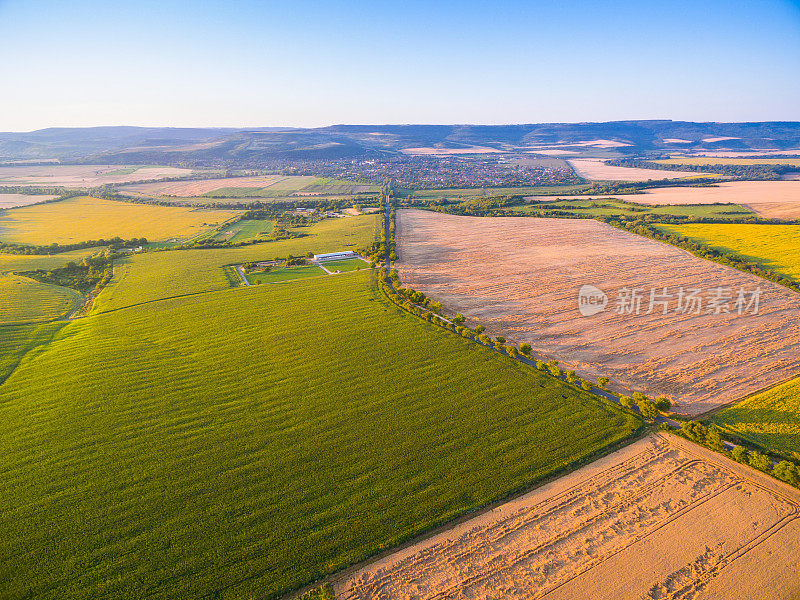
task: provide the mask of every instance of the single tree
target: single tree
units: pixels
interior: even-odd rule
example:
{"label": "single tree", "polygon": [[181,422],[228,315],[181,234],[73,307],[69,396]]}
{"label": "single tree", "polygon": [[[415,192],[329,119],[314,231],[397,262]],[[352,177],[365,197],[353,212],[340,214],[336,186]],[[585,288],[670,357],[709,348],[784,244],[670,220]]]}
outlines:
{"label": "single tree", "polygon": [[598,377],[598,387],[605,390],[610,380],[608,377]]}
{"label": "single tree", "polygon": [[706,445],[712,449],[716,451],[722,451],[724,446],[721,436],[718,430],[714,427],[710,426],[706,434],[705,439]]}
{"label": "single tree", "polygon": [[654,403],[646,399],[645,401],[637,403],[637,405],[642,415],[645,419],[652,420],[656,418],[658,414],[657,410]]}
{"label": "single tree", "polygon": [[763,471],[769,471],[772,465],[770,458],[766,455],[758,451],[752,451],[749,456],[749,462],[750,466]]}
{"label": "single tree", "polygon": [[748,463],[748,451],[744,447],[740,446],[735,446],[731,452],[731,457],[738,462],[743,463]]}
{"label": "single tree", "polygon": [[800,484],[800,469],[793,463],[787,460],[781,460],[773,469],[773,474],[778,478],[792,485],[796,485]]}
{"label": "single tree", "polygon": [[527,356],[529,356],[532,349],[530,345],[531,344],[523,343],[520,347],[519,349],[521,353]]}

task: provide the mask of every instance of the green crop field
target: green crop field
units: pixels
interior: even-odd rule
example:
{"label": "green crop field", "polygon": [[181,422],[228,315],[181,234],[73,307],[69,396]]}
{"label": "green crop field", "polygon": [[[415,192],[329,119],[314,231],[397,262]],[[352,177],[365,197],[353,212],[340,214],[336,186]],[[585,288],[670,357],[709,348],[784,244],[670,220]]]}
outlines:
{"label": "green crop field", "polygon": [[12,323],[21,323],[52,320],[63,316],[82,305],[83,296],[73,289],[38,282],[22,276],[8,274],[0,276],[0,325]]}
{"label": "green crop field", "polygon": [[50,269],[65,266],[69,261],[79,262],[83,259],[98,252],[102,248],[91,248],[48,255],[32,255],[0,253],[0,273],[8,273],[14,271],[27,271],[39,269]]}
{"label": "green crop field", "polygon": [[751,211],[741,206],[733,204],[717,205],[713,204],[697,205],[663,205],[657,206],[641,205],[622,201],[611,198],[598,197],[597,199],[568,200],[570,199],[547,200],[508,209],[508,212],[518,212],[533,215],[543,211],[554,210],[569,212],[577,216],[602,217],[620,215],[628,216],[649,215],[665,215],[695,219],[704,218],[727,219],[733,219],[756,215]]}
{"label": "green crop field", "polygon": [[697,157],[684,157],[659,160],[653,161],[667,165],[735,165],[739,166],[760,165],[787,165],[800,167],[800,157],[794,158],[759,158],[737,157],[707,157],[699,156]]}
{"label": "green crop field", "polygon": [[62,325],[51,341],[26,357],[0,387],[0,451],[0,518],[3,598],[265,598],[303,584],[475,507],[527,486],[636,431],[639,421],[607,403],[486,348],[398,311],[375,292],[372,272],[298,281],[291,285],[232,288],[94,315]]}
{"label": "green crop field", "polygon": [[113,281],[97,298],[94,305],[95,312],[117,309],[125,306],[171,297],[223,289],[231,285],[223,266],[272,259],[278,257],[285,258],[289,255],[302,256],[308,252],[319,253],[355,249],[369,244],[373,240],[380,223],[377,215],[363,216],[324,220],[307,227],[295,228],[303,237],[250,245],[238,248],[183,250],[152,252],[127,257],[115,264]]}
{"label": "green crop field", "polygon": [[48,245],[52,243],[66,244],[98,239],[143,237],[154,241],[175,238],[187,239],[211,230],[236,215],[236,211],[195,209],[186,207],[169,207],[128,203],[85,197],[80,197],[57,202],[0,211],[0,241],[41,245]]}
{"label": "green crop field", "polygon": [[316,265],[305,265],[274,269],[268,272],[258,272],[248,273],[246,276],[250,284],[276,283],[323,276],[328,276],[325,272]]}
{"label": "green crop field", "polygon": [[354,258],[350,259],[330,261],[325,261],[321,263],[328,271],[335,272],[335,271],[346,272],[364,269],[368,269],[371,265],[358,258]]}
{"label": "green crop field", "polygon": [[236,222],[229,227],[224,228],[221,232],[215,235],[215,239],[237,243],[269,235],[272,230],[274,225],[274,221],[268,220],[241,220]]}
{"label": "green crop field", "polygon": [[767,449],[782,453],[796,460],[800,459],[800,377],[748,398],[714,415],[711,420],[724,430]]}
{"label": "green crop field", "polygon": [[466,198],[512,195],[546,195],[569,194],[579,194],[591,188],[591,184],[577,184],[575,185],[538,186],[514,187],[459,188],[414,190],[398,190],[399,198],[427,201],[441,199]]}
{"label": "green crop field", "polygon": [[717,249],[735,253],[749,260],[800,282],[800,225],[766,224],[687,224],[685,225],[658,225],[660,229],[673,234],[683,236],[706,244]]}
{"label": "green crop field", "polygon": [[24,356],[32,357],[36,349],[50,341],[55,333],[64,326],[65,322],[50,322],[52,323],[13,325],[0,325],[0,385],[12,373]]}

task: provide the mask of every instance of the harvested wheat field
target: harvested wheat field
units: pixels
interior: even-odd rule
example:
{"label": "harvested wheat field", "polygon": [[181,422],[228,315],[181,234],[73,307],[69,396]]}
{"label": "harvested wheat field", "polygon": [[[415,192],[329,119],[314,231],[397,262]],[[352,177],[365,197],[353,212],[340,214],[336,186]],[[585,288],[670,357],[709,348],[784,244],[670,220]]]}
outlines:
{"label": "harvested wheat field", "polygon": [[602,159],[567,159],[575,171],[579,176],[589,180],[632,181],[641,181],[684,178],[698,175],[690,172],[635,168],[613,166],[606,164]]}
{"label": "harvested wheat field", "polygon": [[58,196],[52,195],[36,195],[14,194],[0,194],[0,209],[12,208],[40,203],[56,198]]}
{"label": "harvested wheat field", "polygon": [[171,238],[182,241],[209,232],[241,212],[226,210],[206,210],[178,207],[168,207],[122,202],[89,197],[76,197],[57,202],[23,207],[0,212],[0,240],[4,242],[35,245],[70,244],[100,239],[144,237],[151,241],[161,241]]}
{"label": "harvested wheat field", "polygon": [[[697,415],[800,373],[800,295],[772,282],[696,257],[677,248],[623,231],[597,221],[516,217],[464,217],[418,210],[400,210],[397,214],[399,260],[397,265],[403,284],[423,292],[452,311],[466,315],[469,324],[485,324],[490,335],[502,334],[515,342],[529,342],[539,356],[556,359],[587,377],[607,376],[627,389],[638,389],[654,396],[663,394],[675,400],[678,412]],[[727,306],[731,313],[706,313],[718,288],[728,289],[735,296],[742,287],[748,301],[760,287],[758,314],[738,314],[732,298]],[[582,318],[577,305],[578,290],[585,284],[595,285],[608,294],[607,311]],[[677,311],[678,289],[700,289],[700,315]],[[641,290],[641,314],[616,313],[624,288]],[[665,285],[672,297],[665,315],[660,304],[648,315],[651,287],[661,294]]]}
{"label": "harvested wheat field", "polygon": [[169,177],[185,176],[194,172],[189,169],[170,167],[147,167],[137,166],[129,167],[117,165],[46,165],[42,166],[6,166],[0,167],[0,185],[12,186],[16,185],[74,187],[80,188],[147,180]]}
{"label": "harvested wheat field", "polygon": [[193,197],[224,188],[265,188],[289,177],[279,175],[267,175],[269,176],[237,177],[208,179],[189,181],[159,182],[125,186],[119,189],[127,193],[155,196]]}
{"label": "harvested wheat field", "polygon": [[655,434],[567,476],[352,572],[334,583],[336,597],[341,600],[392,599],[533,599],[572,600],[582,598],[617,600],[788,599],[800,596],[800,510],[800,492],[759,472],[669,434]]}
{"label": "harvested wheat field", "polygon": [[[764,217],[785,219],[800,218],[800,181],[739,181],[719,183],[711,186],[695,187],[666,187],[647,190],[642,194],[603,196],[618,198],[630,202],[655,205],[688,205],[726,203],[737,204],[750,209]],[[574,198],[596,198],[600,196],[581,195]],[[547,199],[551,197],[535,197],[539,199]]]}

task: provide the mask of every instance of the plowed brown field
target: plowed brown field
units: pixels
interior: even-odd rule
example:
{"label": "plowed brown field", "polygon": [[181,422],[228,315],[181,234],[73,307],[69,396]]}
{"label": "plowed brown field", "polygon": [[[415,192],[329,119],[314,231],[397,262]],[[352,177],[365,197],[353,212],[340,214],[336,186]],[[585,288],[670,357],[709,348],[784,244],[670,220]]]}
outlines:
{"label": "plowed brown field", "polygon": [[[800,373],[800,296],[786,288],[748,274],[695,257],[675,247],[625,232],[596,221],[515,217],[501,218],[463,217],[417,210],[398,210],[398,267],[403,284],[424,292],[454,312],[462,312],[471,324],[484,323],[490,334],[502,334],[514,341],[530,343],[538,355],[555,358],[587,377],[608,376],[628,389],[640,389],[653,396],[664,394],[676,400],[676,410],[689,414],[702,413]],[[740,316],[730,301],[730,313],[707,313],[708,301],[720,287],[733,291],[762,289],[758,314],[751,309]],[[577,309],[578,290],[587,283],[607,292],[609,301],[606,311],[584,318]],[[704,302],[699,315],[677,311],[677,291],[699,288]],[[641,314],[617,314],[622,288],[642,290]],[[660,294],[665,286],[672,297],[666,314],[658,303],[648,315],[651,287]]]}
{"label": "plowed brown field", "polygon": [[392,599],[547,599],[680,600],[769,598],[784,599],[800,597],[800,492],[756,471],[673,436],[659,433],[625,448],[555,482],[352,572],[335,583],[336,597],[342,600]]}

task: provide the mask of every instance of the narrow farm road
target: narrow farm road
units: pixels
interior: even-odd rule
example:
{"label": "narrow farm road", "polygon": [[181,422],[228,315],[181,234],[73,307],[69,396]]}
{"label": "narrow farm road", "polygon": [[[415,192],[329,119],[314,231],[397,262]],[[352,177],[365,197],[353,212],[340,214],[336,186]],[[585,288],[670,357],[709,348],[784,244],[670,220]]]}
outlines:
{"label": "narrow farm road", "polygon": [[241,265],[237,265],[236,270],[240,277],[244,286],[249,286],[251,285],[247,279],[245,275]]}

